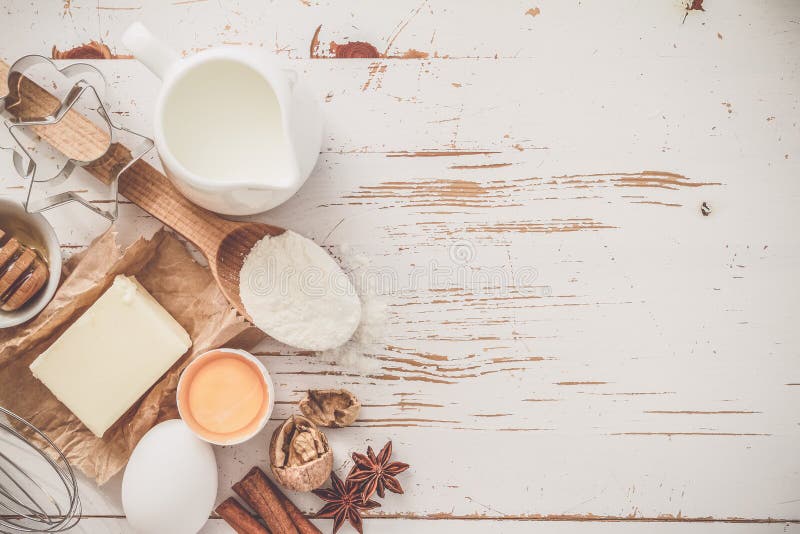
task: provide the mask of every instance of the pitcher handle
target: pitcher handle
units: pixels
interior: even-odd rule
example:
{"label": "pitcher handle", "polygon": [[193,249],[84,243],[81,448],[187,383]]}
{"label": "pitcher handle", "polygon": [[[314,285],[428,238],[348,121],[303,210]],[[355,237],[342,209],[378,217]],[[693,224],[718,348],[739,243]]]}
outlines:
{"label": "pitcher handle", "polygon": [[177,52],[168,46],[155,36],[140,22],[135,22],[127,28],[122,37],[123,44],[132,52],[134,56],[159,78],[163,79],[167,73],[180,58]]}

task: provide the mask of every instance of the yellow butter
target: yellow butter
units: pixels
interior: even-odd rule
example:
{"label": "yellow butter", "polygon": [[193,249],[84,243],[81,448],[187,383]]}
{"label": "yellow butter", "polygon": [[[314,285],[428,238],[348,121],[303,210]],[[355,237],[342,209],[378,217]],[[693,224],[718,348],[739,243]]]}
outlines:
{"label": "yellow butter", "polygon": [[108,290],[44,352],[30,366],[32,373],[97,436],[101,437],[192,345],[188,334],[162,306],[132,277],[118,275]]}

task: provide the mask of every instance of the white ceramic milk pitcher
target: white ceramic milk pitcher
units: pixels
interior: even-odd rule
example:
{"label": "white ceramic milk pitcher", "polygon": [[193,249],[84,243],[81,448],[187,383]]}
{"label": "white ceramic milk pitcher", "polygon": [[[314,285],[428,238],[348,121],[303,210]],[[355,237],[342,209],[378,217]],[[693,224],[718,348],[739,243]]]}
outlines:
{"label": "white ceramic milk pitcher", "polygon": [[165,170],[177,188],[190,200],[211,211],[229,215],[248,215],[265,211],[279,205],[293,195],[309,176],[317,160],[322,139],[322,122],[319,106],[297,82],[296,73],[281,68],[263,54],[243,48],[225,47],[206,50],[184,59],[154,36],[140,23],[134,23],[124,32],[123,42],[141,62],[164,82],[157,101],[154,125],[154,140]]}

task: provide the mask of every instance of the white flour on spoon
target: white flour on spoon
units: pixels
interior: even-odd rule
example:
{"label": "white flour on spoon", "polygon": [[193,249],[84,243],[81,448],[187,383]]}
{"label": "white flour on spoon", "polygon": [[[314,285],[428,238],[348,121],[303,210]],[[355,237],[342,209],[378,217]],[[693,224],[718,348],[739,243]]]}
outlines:
{"label": "white flour on spoon", "polygon": [[267,236],[255,244],[244,261],[240,274],[240,295],[245,308],[256,326],[275,339],[296,348],[319,351],[340,347],[350,339],[358,326],[361,318],[361,302],[350,280],[331,256],[311,240],[291,231],[286,231],[278,236]]}

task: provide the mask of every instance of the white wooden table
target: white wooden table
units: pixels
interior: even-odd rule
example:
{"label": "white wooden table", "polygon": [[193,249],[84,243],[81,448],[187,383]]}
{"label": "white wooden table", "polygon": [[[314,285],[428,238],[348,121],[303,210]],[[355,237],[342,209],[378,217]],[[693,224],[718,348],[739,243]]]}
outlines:
{"label": "white wooden table", "polygon": [[[413,465],[401,478],[406,495],[390,497],[365,525],[367,532],[720,532],[755,533],[800,532],[800,331],[798,319],[800,246],[800,1],[705,1],[703,10],[688,11],[680,0],[581,2],[548,0],[423,2],[158,0],[0,1],[0,54],[7,62],[27,53],[49,54],[95,40],[124,55],[119,36],[128,24],[139,19],[184,54],[222,44],[261,47],[299,71],[323,104],[327,133],[317,170],[295,198],[259,219],[297,230],[328,248],[337,257],[365,254],[373,267],[392,274],[387,337],[373,348],[380,367],[367,376],[267,341],[256,350],[275,377],[279,395],[273,422],[262,435],[240,447],[219,448],[220,500],[253,464],[265,465],[267,437],[308,387],[351,388],[366,404],[356,427],[328,432],[336,455],[335,468],[345,475],[350,452],[393,439],[397,458]],[[117,121],[149,135],[158,81],[135,60],[96,61],[112,84],[112,103]],[[119,476],[100,490],[83,480],[83,532],[128,532],[119,500]],[[67,252],[79,250],[107,227],[102,219],[72,205],[48,213]],[[119,224],[125,240],[152,233],[159,225],[133,205],[123,204]],[[336,59],[331,51],[352,40],[372,43],[382,58]],[[21,181],[5,169],[0,177],[0,195],[22,199]],[[304,510],[314,512],[321,504],[313,495],[291,495]],[[203,532],[230,532],[222,520],[212,519]]]}

